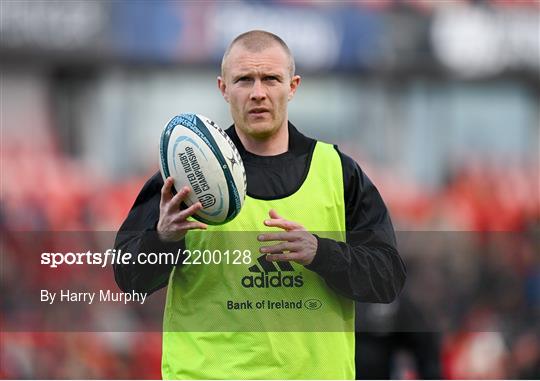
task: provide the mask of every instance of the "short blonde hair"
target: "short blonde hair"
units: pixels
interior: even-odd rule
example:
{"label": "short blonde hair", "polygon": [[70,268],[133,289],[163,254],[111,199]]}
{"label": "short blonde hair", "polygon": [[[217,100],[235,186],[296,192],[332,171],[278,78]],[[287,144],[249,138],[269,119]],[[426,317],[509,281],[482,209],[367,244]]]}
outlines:
{"label": "short blonde hair", "polygon": [[278,36],[272,33],[262,30],[252,30],[241,34],[232,41],[223,55],[221,66],[221,75],[224,76],[224,68],[226,59],[229,55],[233,47],[237,44],[242,44],[243,47],[252,52],[260,52],[277,44],[283,48],[289,60],[289,71],[292,79],[295,73],[295,63],[294,58],[287,44]]}

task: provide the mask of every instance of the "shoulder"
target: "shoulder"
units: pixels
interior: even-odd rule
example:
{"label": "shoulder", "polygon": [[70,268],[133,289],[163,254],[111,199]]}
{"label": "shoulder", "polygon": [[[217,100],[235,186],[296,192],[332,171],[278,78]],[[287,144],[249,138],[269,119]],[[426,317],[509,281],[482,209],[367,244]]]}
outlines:
{"label": "shoulder", "polygon": [[296,147],[302,147],[301,151],[312,151],[315,144],[321,144],[337,152],[340,158],[345,190],[350,189],[350,184],[358,185],[363,188],[369,180],[366,176],[358,163],[352,158],[340,150],[337,145],[321,140],[309,137],[301,133],[290,123],[290,129],[292,142],[291,146]]}
{"label": "shoulder", "polygon": [[349,189],[351,185],[359,185],[362,189],[369,180],[365,174],[361,167],[353,158],[341,151],[337,145],[332,145],[339,156],[341,161],[344,184],[344,189]]}
{"label": "shoulder", "polygon": [[162,188],[164,183],[160,172],[158,171],[150,177],[143,186],[134,204],[137,205],[145,202],[152,198],[157,194],[160,194]]}
{"label": "shoulder", "polygon": [[152,175],[147,181],[143,187],[142,190],[153,191],[151,192],[158,190],[160,191],[164,183],[161,173],[158,171]]}
{"label": "shoulder", "polygon": [[155,226],[159,218],[159,205],[161,197],[161,190],[163,183],[160,172],[157,172],[149,178],[141,189],[120,229],[120,232],[131,232],[151,230],[155,230]]}

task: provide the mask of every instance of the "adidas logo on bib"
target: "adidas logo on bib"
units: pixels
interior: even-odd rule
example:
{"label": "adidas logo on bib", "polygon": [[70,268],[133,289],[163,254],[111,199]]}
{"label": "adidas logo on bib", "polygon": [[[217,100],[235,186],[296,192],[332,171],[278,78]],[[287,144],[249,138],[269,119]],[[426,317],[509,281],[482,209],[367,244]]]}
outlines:
{"label": "adidas logo on bib", "polygon": [[297,274],[290,262],[269,262],[265,259],[266,255],[261,255],[257,261],[258,263],[248,268],[248,270],[257,275],[247,275],[242,278],[241,281],[242,286],[246,288],[265,288],[286,287],[290,288],[297,287],[302,287],[304,283],[302,273]]}

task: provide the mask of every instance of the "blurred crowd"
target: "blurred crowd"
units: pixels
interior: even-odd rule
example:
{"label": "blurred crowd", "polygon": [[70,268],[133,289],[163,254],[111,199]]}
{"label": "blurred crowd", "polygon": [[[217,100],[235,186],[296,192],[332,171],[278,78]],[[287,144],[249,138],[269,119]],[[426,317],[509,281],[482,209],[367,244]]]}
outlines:
{"label": "blurred crowd", "polygon": [[522,231],[537,228],[540,215],[539,177],[537,163],[522,166],[474,161],[457,168],[449,169],[445,183],[433,192],[425,191],[417,185],[382,174],[379,187],[391,209],[398,230],[493,231]]}

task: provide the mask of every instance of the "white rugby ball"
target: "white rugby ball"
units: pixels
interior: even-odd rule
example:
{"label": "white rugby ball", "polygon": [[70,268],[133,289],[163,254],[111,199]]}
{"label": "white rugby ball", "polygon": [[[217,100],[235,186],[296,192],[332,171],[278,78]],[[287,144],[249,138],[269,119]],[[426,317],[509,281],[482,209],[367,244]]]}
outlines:
{"label": "white rugby ball", "polygon": [[226,133],[210,119],[198,114],[181,114],[173,118],[166,126],[161,134],[160,145],[160,170],[164,180],[170,176],[174,178],[174,186],[177,191],[187,184],[192,190],[184,204],[188,206],[200,201],[203,206],[193,217],[202,222],[213,225],[223,224],[233,219],[239,213],[244,201],[246,192],[246,175],[242,160],[237,149]]}

